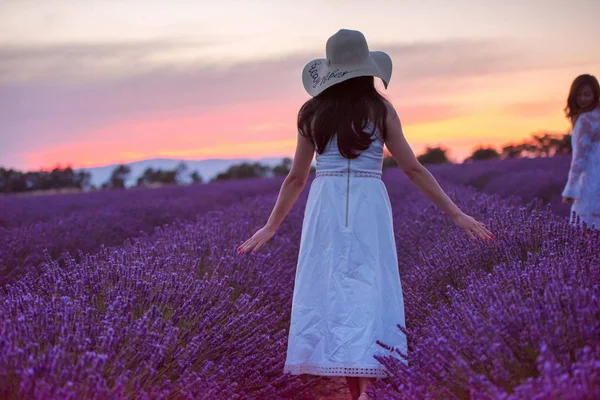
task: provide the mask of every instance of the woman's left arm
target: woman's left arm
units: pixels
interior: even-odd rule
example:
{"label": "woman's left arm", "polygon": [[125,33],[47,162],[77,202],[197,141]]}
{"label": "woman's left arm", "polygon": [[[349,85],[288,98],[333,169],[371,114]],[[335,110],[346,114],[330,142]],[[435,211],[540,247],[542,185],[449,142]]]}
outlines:
{"label": "woman's left arm", "polygon": [[289,212],[306,185],[310,171],[310,167],[314,156],[314,144],[307,138],[298,133],[296,150],[291,169],[284,181],[281,187],[276,203],[270,216],[265,226],[261,228],[250,238],[238,247],[238,253],[245,253],[250,250],[254,253],[266,242],[271,239]]}

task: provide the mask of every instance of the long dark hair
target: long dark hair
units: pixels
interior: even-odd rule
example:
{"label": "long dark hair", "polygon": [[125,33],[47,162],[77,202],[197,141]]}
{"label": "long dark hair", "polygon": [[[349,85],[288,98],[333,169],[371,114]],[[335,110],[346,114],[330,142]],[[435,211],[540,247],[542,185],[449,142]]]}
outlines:
{"label": "long dark hair", "polygon": [[[377,127],[385,140],[387,111],[386,100],[375,88],[373,77],[366,76],[354,78],[334,85],[307,101],[300,109],[297,123],[300,134],[312,140],[316,147],[316,151],[321,154],[333,136],[337,135],[338,149],[345,158],[356,158],[377,138],[374,134]],[[373,122],[373,128],[371,132],[365,131],[369,122]]]}
{"label": "long dark hair", "polygon": [[[584,74],[577,77],[573,82],[571,86],[567,101],[567,105],[565,109],[566,116],[570,119],[572,125],[574,125],[578,116],[585,112],[590,111],[596,108],[600,101],[600,85],[598,81],[594,76],[588,74]],[[584,108],[580,108],[577,102],[577,97],[579,93],[586,85],[590,86],[594,94],[594,100],[592,104]]]}

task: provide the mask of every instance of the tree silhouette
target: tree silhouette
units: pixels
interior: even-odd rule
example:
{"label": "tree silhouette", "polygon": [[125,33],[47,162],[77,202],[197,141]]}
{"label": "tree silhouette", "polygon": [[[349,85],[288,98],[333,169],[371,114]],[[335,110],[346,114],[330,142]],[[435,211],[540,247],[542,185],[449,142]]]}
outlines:
{"label": "tree silhouette", "polygon": [[532,135],[531,145],[536,149],[536,156],[541,156],[546,157],[558,154],[563,154],[572,152],[571,141],[571,135],[569,134],[563,135],[546,133]]}
{"label": "tree silhouette", "polygon": [[261,164],[257,162],[253,163],[244,162],[244,163],[233,165],[229,167],[226,171],[217,175],[213,180],[219,181],[224,180],[239,179],[256,178],[260,178],[265,177],[271,172],[269,167]]}
{"label": "tree silhouette", "polygon": [[570,134],[564,134],[556,144],[556,150],[555,154],[571,154],[572,152],[572,135]]}
{"label": "tree silhouette", "polygon": [[538,134],[533,134],[530,139],[517,144],[513,144],[505,145],[502,149],[502,158],[537,157],[550,157],[559,154],[569,154],[572,152],[571,139],[571,134],[541,133]]}
{"label": "tree silhouette", "polygon": [[494,159],[501,157],[497,150],[491,147],[480,147],[475,149],[471,156],[466,159],[465,158],[465,162],[474,161]]}
{"label": "tree silhouette", "polygon": [[502,147],[502,157],[505,158],[518,158],[522,156],[523,150],[523,146],[521,145],[505,145],[507,146]]}
{"label": "tree silhouette", "polygon": [[13,193],[52,190],[71,189],[76,189],[85,190],[90,188],[91,175],[87,172],[82,171],[76,172],[70,167],[63,168],[57,167],[50,171],[39,171],[23,172],[12,169],[8,169],[0,168],[0,193]]}
{"label": "tree silhouette", "polygon": [[177,184],[181,183],[181,175],[187,170],[187,166],[181,162],[174,170],[168,170],[164,171],[160,169],[155,170],[149,166],[137,180],[137,186],[146,186],[155,184],[164,185],[170,185]]}
{"label": "tree silhouette", "polygon": [[283,176],[287,175],[290,171],[292,164],[292,159],[288,157],[285,157],[280,164],[275,166],[272,171],[274,176]]}
{"label": "tree silhouette", "polygon": [[180,162],[175,169],[176,174],[175,178],[177,183],[178,182],[181,182],[181,178],[185,173],[188,169],[188,165],[183,162]]}
{"label": "tree silhouette", "polygon": [[154,183],[155,172],[153,168],[149,167],[143,172],[143,174],[137,178],[137,186],[146,186],[151,184]]}
{"label": "tree silhouette", "polygon": [[7,169],[9,170],[3,168],[0,172],[2,179],[2,193],[10,193],[23,192],[28,190],[28,186],[26,183],[25,175],[18,171],[11,169]]}
{"label": "tree silhouette", "polygon": [[114,169],[108,182],[102,185],[103,188],[124,189],[125,187],[125,182],[131,172],[131,168],[127,165],[122,164],[118,166]]}
{"label": "tree silhouette", "polygon": [[190,175],[191,180],[193,184],[199,184],[203,183],[202,177],[200,175],[197,171],[193,171]]}
{"label": "tree silhouette", "polygon": [[423,164],[440,164],[449,162],[446,155],[447,150],[441,147],[437,147],[431,148],[432,147],[427,147],[424,153],[418,156],[417,159]]}

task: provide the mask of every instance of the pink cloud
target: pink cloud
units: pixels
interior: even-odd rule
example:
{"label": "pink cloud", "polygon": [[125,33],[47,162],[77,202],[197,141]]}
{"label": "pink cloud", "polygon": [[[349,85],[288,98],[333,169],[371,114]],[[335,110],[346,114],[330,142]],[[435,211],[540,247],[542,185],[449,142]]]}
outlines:
{"label": "pink cloud", "polygon": [[[289,151],[293,152],[296,136],[295,118],[299,104],[292,102],[283,102],[274,101],[240,104],[235,107],[222,107],[212,110],[208,113],[188,111],[167,113],[113,123],[101,128],[91,129],[81,132],[79,138],[62,144],[51,145],[41,150],[26,153],[27,164],[29,168],[55,165],[58,159],[63,164],[71,164],[76,167],[101,165],[107,163],[132,161],[132,159],[176,155],[187,158],[202,157],[219,153],[223,157],[234,156],[228,153],[229,148],[238,158],[245,149],[253,148],[259,157],[272,152],[273,143],[290,141],[291,146]],[[260,143],[265,143],[265,149],[261,151]],[[244,156],[253,157],[252,153]]]}

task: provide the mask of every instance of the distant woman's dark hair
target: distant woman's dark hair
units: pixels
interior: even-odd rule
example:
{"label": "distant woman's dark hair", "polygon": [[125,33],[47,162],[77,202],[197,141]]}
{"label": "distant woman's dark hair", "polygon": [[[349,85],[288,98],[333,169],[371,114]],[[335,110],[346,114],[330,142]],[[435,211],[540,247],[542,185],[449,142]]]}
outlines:
{"label": "distant woman's dark hair", "polygon": [[[585,112],[593,110],[598,106],[600,99],[600,85],[598,81],[594,76],[588,74],[584,74],[577,77],[573,82],[571,86],[567,101],[567,105],[565,109],[566,116],[570,119],[571,123],[574,125],[578,116]],[[577,97],[579,93],[586,85],[590,87],[594,94],[594,102],[587,107],[581,109],[577,103]]]}
{"label": "distant woman's dark hair", "polygon": [[[333,136],[337,135],[338,149],[345,158],[357,158],[361,152],[367,149],[373,141],[378,139],[374,136],[375,128],[379,128],[384,140],[386,136],[385,124],[387,116],[386,99],[375,89],[373,77],[357,77],[332,86],[306,102],[301,108],[298,115],[298,127],[300,134],[310,139],[315,143],[317,152],[321,154]],[[373,128],[370,132],[366,130],[368,122],[373,122]]]}

